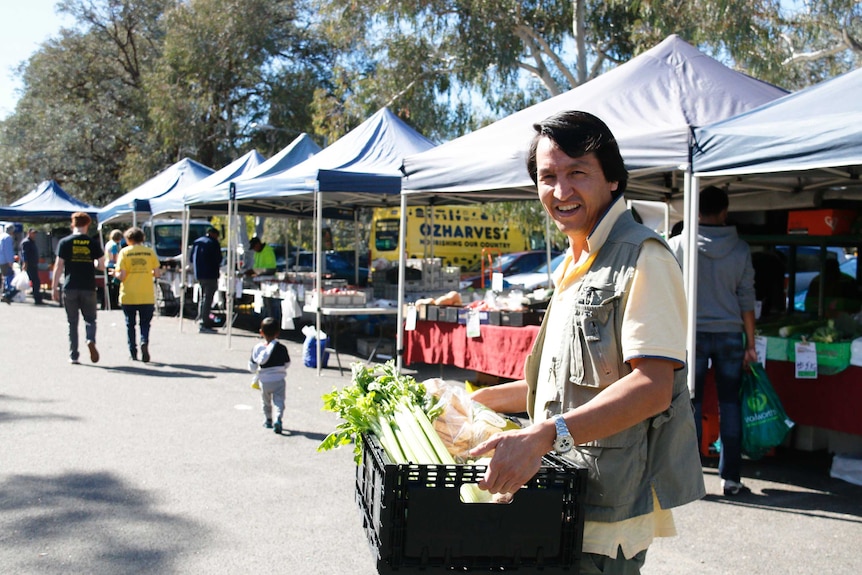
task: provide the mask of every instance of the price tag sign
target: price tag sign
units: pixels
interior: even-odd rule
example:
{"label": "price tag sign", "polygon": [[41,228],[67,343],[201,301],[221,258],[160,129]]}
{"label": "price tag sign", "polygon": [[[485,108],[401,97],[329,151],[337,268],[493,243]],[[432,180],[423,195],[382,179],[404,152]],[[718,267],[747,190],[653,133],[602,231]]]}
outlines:
{"label": "price tag sign", "polygon": [[466,327],[466,333],[467,337],[474,338],[481,336],[480,319],[478,311],[470,309],[468,316]]}
{"label": "price tag sign", "polygon": [[818,378],[817,365],[816,345],[812,342],[795,342],[795,349],[796,358],[795,367],[795,375],[797,379],[814,379]]}
{"label": "price tag sign", "polygon": [[768,338],[764,336],[755,336],[754,340],[758,363],[765,367],[767,359],[767,342]]}
{"label": "price tag sign", "polygon": [[414,331],[416,328],[417,315],[417,310],[415,305],[408,305],[405,321],[405,331]]}
{"label": "price tag sign", "polygon": [[496,292],[503,292],[503,274],[499,272],[494,272],[492,275],[491,289]]}

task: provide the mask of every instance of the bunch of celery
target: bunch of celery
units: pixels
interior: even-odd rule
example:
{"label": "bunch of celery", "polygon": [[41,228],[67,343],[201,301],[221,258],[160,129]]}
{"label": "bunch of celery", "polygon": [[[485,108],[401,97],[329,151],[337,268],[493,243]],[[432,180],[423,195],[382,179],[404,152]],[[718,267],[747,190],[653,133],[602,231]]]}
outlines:
{"label": "bunch of celery", "polygon": [[360,462],[361,453],[359,435],[373,432],[393,463],[443,464],[455,464],[454,460],[430,422],[435,412],[435,407],[427,396],[424,385],[413,378],[399,373],[393,360],[381,366],[368,367],[361,363],[353,363],[351,384],[323,396],[324,410],[336,413],[343,421],[320,444],[317,451],[324,451],[354,442],[355,461]]}

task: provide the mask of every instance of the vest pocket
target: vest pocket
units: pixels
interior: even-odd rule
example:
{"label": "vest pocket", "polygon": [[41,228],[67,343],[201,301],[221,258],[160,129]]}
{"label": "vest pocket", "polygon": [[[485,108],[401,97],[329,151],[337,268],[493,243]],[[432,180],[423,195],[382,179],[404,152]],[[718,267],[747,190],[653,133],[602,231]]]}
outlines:
{"label": "vest pocket", "polygon": [[645,429],[646,422],[643,422],[608,438],[576,447],[572,460],[588,469],[588,485],[586,499],[588,505],[613,508],[629,504],[639,497],[645,473],[647,458],[647,443]]}
{"label": "vest pocket", "polygon": [[[579,370],[579,379],[572,378],[573,383],[592,387],[603,388],[619,379],[619,350],[617,344],[618,338],[615,317],[620,296],[609,288],[601,289],[593,287],[587,289],[585,295],[576,303],[575,328],[579,336],[573,348],[572,359],[572,374]],[[577,360],[575,349],[577,348]]]}

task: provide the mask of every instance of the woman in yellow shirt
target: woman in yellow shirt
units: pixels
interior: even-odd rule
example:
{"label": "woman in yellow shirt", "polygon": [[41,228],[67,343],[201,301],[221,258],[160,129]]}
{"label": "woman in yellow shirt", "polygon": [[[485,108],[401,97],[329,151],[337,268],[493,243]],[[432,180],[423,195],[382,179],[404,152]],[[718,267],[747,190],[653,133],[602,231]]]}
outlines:
{"label": "woman in yellow shirt", "polygon": [[160,276],[160,264],[153,249],[143,245],[144,237],[143,231],[137,227],[132,227],[125,232],[124,236],[128,245],[120,251],[115,270],[115,275],[121,282],[119,298],[126,320],[128,343],[131,359],[137,361],[137,350],[136,319],[140,320],[141,360],[148,363],[150,359],[148,346],[150,327],[155,307],[155,293],[152,279]]}

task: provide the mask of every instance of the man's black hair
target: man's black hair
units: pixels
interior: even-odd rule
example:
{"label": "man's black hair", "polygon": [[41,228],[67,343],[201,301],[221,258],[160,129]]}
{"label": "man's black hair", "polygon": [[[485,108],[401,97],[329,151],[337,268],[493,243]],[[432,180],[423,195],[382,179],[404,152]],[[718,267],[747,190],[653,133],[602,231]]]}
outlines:
{"label": "man's black hair", "polygon": [[714,186],[709,186],[701,191],[699,195],[699,214],[707,216],[714,216],[719,214],[728,208],[729,204],[729,200],[726,192],[721,188]]}
{"label": "man's black hair", "polygon": [[626,188],[628,175],[615,138],[606,124],[597,117],[589,113],[580,111],[564,111],[556,114],[534,125],[535,134],[531,142],[527,159],[527,169],[534,183],[537,183],[537,163],[536,154],[538,143],[542,137],[548,137],[568,156],[575,158],[594,153],[608,182],[617,182],[617,188],[613,193],[614,198],[621,196]]}

